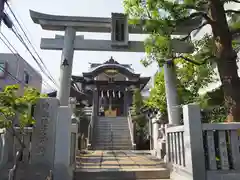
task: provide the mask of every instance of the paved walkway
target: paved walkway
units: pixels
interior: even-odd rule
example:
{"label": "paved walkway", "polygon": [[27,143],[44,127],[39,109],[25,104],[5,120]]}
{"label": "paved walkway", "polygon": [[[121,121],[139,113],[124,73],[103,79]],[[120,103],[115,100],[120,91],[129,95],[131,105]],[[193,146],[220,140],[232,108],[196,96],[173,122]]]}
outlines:
{"label": "paved walkway", "polygon": [[87,153],[78,155],[77,158],[77,169],[82,169],[82,170],[86,169],[91,170],[97,169],[101,170],[107,169],[108,171],[111,170],[131,170],[150,169],[163,168],[164,166],[164,162],[158,159],[152,157],[150,154],[143,151],[88,151]]}

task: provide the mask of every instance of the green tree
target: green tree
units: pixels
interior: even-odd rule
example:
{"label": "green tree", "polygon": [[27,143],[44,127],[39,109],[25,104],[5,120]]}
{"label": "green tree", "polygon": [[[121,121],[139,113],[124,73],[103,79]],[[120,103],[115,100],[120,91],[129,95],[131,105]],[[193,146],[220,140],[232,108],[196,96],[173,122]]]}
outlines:
{"label": "green tree", "polygon": [[[175,62],[175,66],[177,74],[177,89],[179,96],[179,100],[181,104],[185,104],[195,102],[199,100],[199,91],[204,88],[208,86],[209,83],[212,83],[216,81],[214,70],[213,66],[209,63],[204,64],[201,66],[197,66],[191,63],[185,61],[181,59],[177,59]],[[148,107],[158,108],[165,116],[167,113],[166,95],[165,91],[164,70],[162,67],[159,72],[155,75],[154,83],[154,87],[151,89],[150,96],[145,103]],[[194,42],[199,44],[201,43],[203,44],[202,40]]]}
{"label": "green tree", "polygon": [[[210,25],[212,32],[212,36],[208,35],[205,42],[210,46],[205,53],[197,44],[195,53],[187,56],[185,55],[180,55],[181,59],[190,60],[190,59],[200,62],[204,62],[207,60],[213,60],[217,65],[218,70],[223,87],[225,102],[229,115],[232,116],[234,121],[240,121],[240,82],[237,71],[237,65],[236,61],[237,57],[237,53],[234,49],[233,37],[239,35],[240,29],[240,22],[235,19],[230,24],[227,20],[227,17],[235,17],[240,11],[229,9],[227,10],[223,8],[226,3],[240,3],[240,0],[184,0],[180,1],[160,0],[147,0],[143,1],[135,0],[124,0],[124,7],[126,12],[132,20],[130,23],[142,25],[145,31],[151,32],[151,34],[146,41],[146,53],[148,54],[145,63],[149,64],[153,60],[157,61],[160,65],[166,57],[168,58],[175,58],[170,56],[173,52],[170,41],[172,33],[180,26],[184,26],[186,21],[196,19],[202,19],[202,24],[194,30],[199,30],[206,25]],[[190,31],[188,36],[181,40],[187,40],[191,33]]]}
{"label": "green tree", "polygon": [[162,114],[167,114],[167,107],[166,96],[164,80],[164,73],[165,72],[161,71],[157,73],[156,72],[154,79],[154,87],[151,89],[149,98],[145,101],[145,103],[148,107],[152,108],[156,108],[159,109]]}
{"label": "green tree", "polygon": [[142,113],[142,109],[144,106],[144,104],[143,97],[142,97],[140,89],[138,89],[138,88],[134,90],[132,108],[132,119],[135,125],[136,134],[137,140],[137,147],[138,149],[142,149],[144,146],[146,138],[148,133],[147,122],[148,122],[146,117],[144,113]]}
{"label": "green tree", "polygon": [[139,128],[143,128],[146,124],[146,120],[145,116],[141,111],[141,110],[144,106],[144,104],[143,97],[142,97],[140,89],[138,89],[138,88],[134,90],[132,108],[132,117],[133,121],[135,121]]}
{"label": "green tree", "polygon": [[[21,136],[25,134],[24,127],[30,126],[34,124],[36,122],[35,121],[31,114],[31,106],[36,104],[38,99],[42,96],[43,97],[45,97],[45,95],[41,95],[36,89],[32,88],[25,88],[23,95],[22,96],[18,96],[20,88],[19,85],[6,86],[3,92],[0,92],[0,128],[4,128],[14,137],[15,137],[21,146],[20,150],[18,151],[18,155],[17,159],[20,159],[22,154],[25,147],[25,145]],[[16,128],[16,124],[18,124],[19,129],[17,134]],[[12,175],[15,176],[15,174]]]}

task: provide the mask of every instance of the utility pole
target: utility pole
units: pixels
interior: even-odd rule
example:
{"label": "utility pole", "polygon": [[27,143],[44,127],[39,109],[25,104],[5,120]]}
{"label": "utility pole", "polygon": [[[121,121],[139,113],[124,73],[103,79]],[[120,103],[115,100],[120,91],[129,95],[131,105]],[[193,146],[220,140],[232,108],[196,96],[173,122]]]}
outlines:
{"label": "utility pole", "polygon": [[4,16],[4,6],[6,1],[4,0],[0,0],[0,24],[1,26],[1,22]]}
{"label": "utility pole", "polygon": [[3,21],[5,25],[9,28],[12,28],[13,24],[11,20],[8,16],[8,15],[4,13],[4,9],[5,3],[8,1],[6,0],[0,0],[0,28],[1,26],[2,21]]}

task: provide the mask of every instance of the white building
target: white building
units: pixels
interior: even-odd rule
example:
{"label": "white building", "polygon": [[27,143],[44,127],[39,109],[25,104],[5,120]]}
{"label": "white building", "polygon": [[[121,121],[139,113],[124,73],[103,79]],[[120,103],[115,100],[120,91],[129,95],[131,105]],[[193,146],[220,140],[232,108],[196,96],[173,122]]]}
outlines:
{"label": "white building", "polygon": [[19,55],[18,54],[4,53],[0,53],[0,90],[3,90],[5,86],[9,85],[18,84],[20,85],[21,89],[20,91],[22,91],[25,85],[26,86],[27,84],[27,86],[35,88],[41,92],[42,84],[42,77],[40,73],[38,72],[30,65]]}

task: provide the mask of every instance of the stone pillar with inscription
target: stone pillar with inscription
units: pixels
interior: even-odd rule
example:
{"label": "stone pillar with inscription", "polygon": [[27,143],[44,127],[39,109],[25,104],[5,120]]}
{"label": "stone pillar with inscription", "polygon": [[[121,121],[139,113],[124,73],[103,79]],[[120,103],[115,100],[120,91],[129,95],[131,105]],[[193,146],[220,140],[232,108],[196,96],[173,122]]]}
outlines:
{"label": "stone pillar with inscription", "polygon": [[44,98],[40,99],[36,106],[35,110],[34,115],[36,122],[34,130],[32,136],[32,164],[41,164],[51,169],[53,168],[54,161],[55,147],[55,137],[56,129],[57,115],[59,104],[59,100],[55,98]]}

